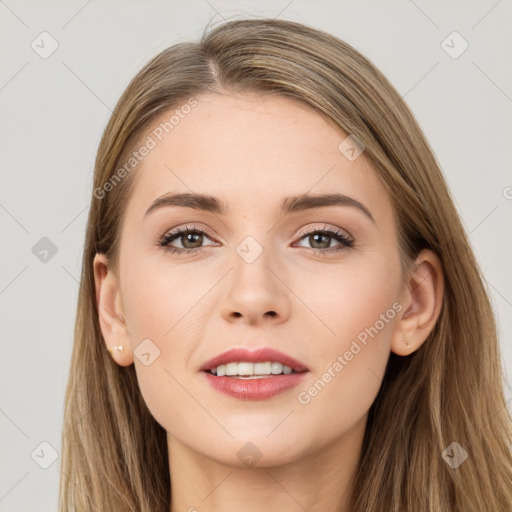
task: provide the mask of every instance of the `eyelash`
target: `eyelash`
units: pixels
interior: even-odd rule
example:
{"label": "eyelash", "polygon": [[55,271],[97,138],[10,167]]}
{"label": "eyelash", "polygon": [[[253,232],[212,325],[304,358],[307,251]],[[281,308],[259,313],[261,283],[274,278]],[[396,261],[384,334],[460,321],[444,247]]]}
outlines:
{"label": "eyelash", "polygon": [[[195,253],[202,250],[205,247],[201,247],[193,249],[182,249],[168,246],[169,244],[183,234],[198,233],[205,235],[211,239],[205,229],[197,228],[195,225],[191,227],[188,226],[175,229],[167,233],[159,240],[157,244],[159,247],[163,247],[172,254],[176,253],[181,254],[185,253],[190,254]],[[325,225],[323,229],[313,228],[301,233],[299,239],[299,241],[306,236],[319,233],[328,235],[343,244],[341,246],[327,249],[319,249],[313,248],[309,249],[317,253],[336,253],[355,246],[355,242],[340,230],[328,228]]]}

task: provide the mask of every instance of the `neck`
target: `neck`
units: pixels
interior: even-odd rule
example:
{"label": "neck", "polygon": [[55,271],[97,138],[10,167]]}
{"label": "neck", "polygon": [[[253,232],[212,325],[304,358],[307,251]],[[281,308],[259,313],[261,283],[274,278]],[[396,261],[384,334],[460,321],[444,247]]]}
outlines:
{"label": "neck", "polygon": [[195,451],[181,443],[168,433],[168,448],[171,479],[171,505],[170,512],[227,512],[243,510],[247,512],[259,512],[263,510],[279,510],[285,512],[348,512],[346,506],[352,482],[361,453],[362,443],[367,416],[365,416],[352,430],[333,442],[285,464],[268,466],[258,464],[254,467],[246,467],[224,464]]}

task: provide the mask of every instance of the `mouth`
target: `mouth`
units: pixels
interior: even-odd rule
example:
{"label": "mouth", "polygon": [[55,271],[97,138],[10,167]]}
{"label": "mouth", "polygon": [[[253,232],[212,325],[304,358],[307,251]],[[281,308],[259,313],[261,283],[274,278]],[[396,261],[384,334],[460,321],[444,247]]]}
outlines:
{"label": "mouth", "polygon": [[267,399],[284,392],[299,384],[309,372],[308,368],[303,364],[290,356],[276,350],[268,348],[262,348],[255,351],[250,351],[244,348],[237,348],[225,352],[205,363],[200,370],[207,382],[216,390],[235,398],[247,400],[258,400]]}

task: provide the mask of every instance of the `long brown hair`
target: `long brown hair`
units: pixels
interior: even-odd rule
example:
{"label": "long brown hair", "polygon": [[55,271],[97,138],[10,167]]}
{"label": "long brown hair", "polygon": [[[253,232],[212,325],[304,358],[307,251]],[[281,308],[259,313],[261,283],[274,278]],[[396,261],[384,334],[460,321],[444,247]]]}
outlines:
{"label": "long brown hair", "polygon": [[[391,354],[380,390],[370,409],[359,465],[354,479],[349,510],[353,512],[456,511],[512,511],[512,424],[503,393],[504,383],[494,316],[481,274],[432,149],[404,101],[382,73],[353,47],[329,34],[295,22],[266,19],[241,19],[226,22],[204,33],[200,42],[177,44],[161,52],[142,68],[121,96],[103,133],[95,161],[94,187],[88,219],[75,328],[75,337],[65,401],[60,490],[60,511],[169,512],[171,493],[166,434],[147,409],[139,389],[134,366],[120,367],[106,351],[99,324],[92,263],[96,253],[105,253],[115,269],[123,211],[134,183],[135,168],[106,191],[105,184],[114,178],[155,117],[205,93],[229,91],[284,95],[310,106],[347,134],[355,135],[365,146],[365,153],[391,196],[397,220],[403,261],[411,261],[423,247],[432,249],[442,261],[445,284],[443,306],[435,328],[417,351],[405,358]],[[441,455],[455,441],[469,454],[467,460],[453,469]]]}

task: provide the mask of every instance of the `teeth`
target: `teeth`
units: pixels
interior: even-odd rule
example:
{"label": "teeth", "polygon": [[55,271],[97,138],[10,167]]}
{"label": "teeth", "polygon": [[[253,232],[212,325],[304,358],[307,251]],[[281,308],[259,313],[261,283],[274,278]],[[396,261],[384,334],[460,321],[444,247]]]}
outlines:
{"label": "teeth", "polygon": [[230,376],[246,378],[259,378],[260,376],[286,374],[296,373],[289,367],[277,362],[266,361],[268,362],[250,363],[252,362],[234,362],[219,366],[210,370],[212,374],[219,376]]}

